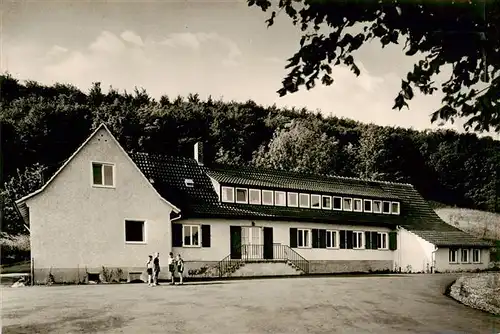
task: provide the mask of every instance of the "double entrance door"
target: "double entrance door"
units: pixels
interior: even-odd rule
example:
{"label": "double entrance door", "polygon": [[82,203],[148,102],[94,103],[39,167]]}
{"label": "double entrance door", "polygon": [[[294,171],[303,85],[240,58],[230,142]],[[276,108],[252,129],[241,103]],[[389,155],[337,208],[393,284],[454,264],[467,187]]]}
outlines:
{"label": "double entrance door", "polygon": [[270,227],[242,226],[230,226],[231,259],[253,260],[268,259],[273,259],[273,229]]}

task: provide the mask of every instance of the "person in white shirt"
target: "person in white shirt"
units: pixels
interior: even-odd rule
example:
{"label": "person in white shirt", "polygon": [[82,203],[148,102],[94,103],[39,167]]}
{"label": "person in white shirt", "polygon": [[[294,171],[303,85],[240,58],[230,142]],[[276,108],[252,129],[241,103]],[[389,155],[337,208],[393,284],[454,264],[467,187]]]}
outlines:
{"label": "person in white shirt", "polygon": [[152,282],[153,266],[153,260],[152,255],[149,255],[149,260],[147,262],[146,267],[147,265],[148,282],[148,286],[152,286]]}
{"label": "person in white shirt", "polygon": [[170,255],[168,260],[168,264],[169,270],[171,277],[171,283],[169,284],[174,285],[175,283],[174,279],[175,267],[175,262],[173,257],[173,253],[171,252],[168,254]]}

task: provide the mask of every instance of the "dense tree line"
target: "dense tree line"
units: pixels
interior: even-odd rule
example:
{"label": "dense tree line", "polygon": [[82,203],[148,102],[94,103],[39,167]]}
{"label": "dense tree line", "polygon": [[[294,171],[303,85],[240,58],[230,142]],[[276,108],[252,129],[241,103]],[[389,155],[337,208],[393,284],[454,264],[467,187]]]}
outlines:
{"label": "dense tree line", "polygon": [[303,110],[259,106],[253,102],[227,102],[212,99],[202,100],[196,94],[172,99],[165,95],[156,101],[143,90],[121,93],[111,88],[106,94],[96,82],[87,94],[72,86],[59,84],[47,86],[32,82],[21,83],[10,75],[1,75],[0,80],[0,113],[3,163],[2,196],[4,205],[3,230],[13,233],[26,231],[13,206],[13,201],[41,186],[61,165],[102,121],[107,125],[127,151],[143,151],[173,155],[192,156],[194,142],[201,140],[205,143],[205,160],[236,165],[248,164],[283,169],[412,183],[429,200],[445,204],[500,212],[496,174],[500,165],[500,143],[488,137],[479,139],[475,134],[461,134],[447,130],[421,132],[409,129],[378,126],[335,117],[326,117]]}

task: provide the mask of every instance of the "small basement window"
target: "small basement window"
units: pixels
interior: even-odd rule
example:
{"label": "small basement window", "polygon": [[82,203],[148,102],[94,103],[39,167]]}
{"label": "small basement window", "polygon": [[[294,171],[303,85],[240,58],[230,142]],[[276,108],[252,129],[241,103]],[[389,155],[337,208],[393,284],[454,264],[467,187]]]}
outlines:
{"label": "small basement window", "polygon": [[366,200],[365,198],[364,203],[364,212],[372,212],[372,200]]}
{"label": "small basement window", "polygon": [[185,179],[184,182],[186,187],[193,188],[194,186],[194,181],[191,179]]}
{"label": "small basement window", "polygon": [[278,206],[286,206],[286,192],[280,191],[275,191],[274,195],[275,197],[275,205]]}
{"label": "small basement window", "polygon": [[321,196],[319,195],[314,194],[312,195],[311,196],[311,208],[320,209],[321,207]]}
{"label": "small basement window", "polygon": [[227,187],[223,186],[222,189],[222,201],[224,202],[228,202],[233,203],[234,201],[234,188],[232,187]]}
{"label": "small basement window", "polygon": [[333,209],[336,210],[342,210],[342,197],[333,197]]}
{"label": "small basement window", "polygon": [[359,212],[363,211],[362,202],[362,200],[360,199],[354,199],[354,211]]}
{"label": "small basement window", "polygon": [[126,220],[125,223],[125,241],[128,243],[145,243],[145,222],[143,221],[131,220]]}
{"label": "small basement window", "polygon": [[250,189],[249,192],[249,203],[252,204],[261,204],[261,191],[258,189]]}
{"label": "small basement window", "polygon": [[400,203],[398,202],[392,202],[391,205],[391,213],[396,215],[400,214]]}
{"label": "small basement window", "polygon": [[343,198],[343,210],[346,211],[352,211],[352,198]]}
{"label": "small basement window", "polygon": [[288,199],[288,206],[291,207],[298,207],[298,193],[289,192],[287,193]]}
{"label": "small basement window", "polygon": [[301,208],[309,208],[310,204],[309,202],[310,200],[309,194],[307,194],[301,193],[299,196],[299,204]]}
{"label": "small basement window", "polygon": [[325,209],[331,210],[332,208],[332,198],[331,196],[327,196],[323,195],[322,198],[322,208]]}
{"label": "small basement window", "polygon": [[109,187],[114,187],[114,165],[109,163],[100,163],[92,162],[92,180],[94,186]]}
{"label": "small basement window", "polygon": [[383,203],[383,213],[386,214],[390,214],[391,212],[391,202],[385,201]]}
{"label": "small basement window", "polygon": [[376,213],[382,213],[382,202],[379,200],[374,200],[373,203],[373,212]]}
{"label": "small basement window", "polygon": [[248,203],[248,189],[240,188],[236,188],[236,203]]}
{"label": "small basement window", "polygon": [[272,205],[274,204],[273,195],[273,191],[269,190],[262,190],[262,204],[267,205]]}

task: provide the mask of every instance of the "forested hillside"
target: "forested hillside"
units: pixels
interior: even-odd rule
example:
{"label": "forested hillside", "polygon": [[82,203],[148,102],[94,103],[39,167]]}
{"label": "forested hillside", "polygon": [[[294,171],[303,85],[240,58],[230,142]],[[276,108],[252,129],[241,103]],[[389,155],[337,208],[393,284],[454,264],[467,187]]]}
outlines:
{"label": "forested hillside", "polygon": [[137,90],[131,93],[114,90],[104,93],[97,82],[88,93],[67,85],[44,86],[33,82],[22,83],[7,74],[0,77],[0,114],[2,142],[2,191],[5,207],[2,230],[12,233],[27,232],[16,215],[12,201],[38,188],[76,149],[102,121],[107,125],[127,151],[143,151],[177,155],[192,156],[194,142],[200,140],[205,143],[205,160],[239,165],[251,163],[260,166],[411,183],[429,200],[444,204],[500,212],[500,201],[497,197],[499,185],[496,177],[500,164],[500,142],[470,134],[459,134],[448,130],[421,132],[407,129],[363,124],[352,120],[326,117],[303,110],[262,107],[251,101],[243,103],[209,99],[204,101],[194,94],[184,98],[164,96],[157,102],[144,91]]}

